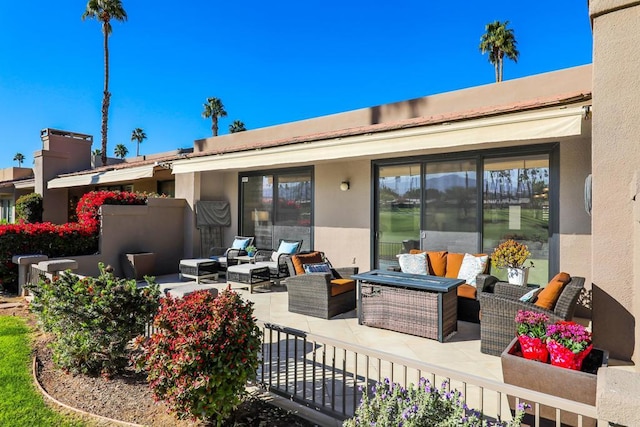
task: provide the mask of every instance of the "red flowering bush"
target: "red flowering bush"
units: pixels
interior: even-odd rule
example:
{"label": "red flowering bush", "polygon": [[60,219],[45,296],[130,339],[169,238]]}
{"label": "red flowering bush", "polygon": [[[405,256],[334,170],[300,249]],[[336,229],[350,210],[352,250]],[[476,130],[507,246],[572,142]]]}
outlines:
{"label": "red flowering bush", "polygon": [[4,283],[14,283],[17,279],[17,265],[12,263],[12,256],[18,254],[47,254],[50,258],[83,255],[96,253],[98,249],[99,217],[99,208],[104,204],[126,204],[141,205],[146,203],[146,194],[112,191],[99,191],[85,194],[80,200],[77,207],[78,222],[69,223],[58,225],[47,222],[41,223],[25,223],[0,225],[0,279]]}
{"label": "red flowering bush", "polygon": [[260,332],[253,317],[253,303],[242,299],[236,292],[226,288],[217,298],[207,291],[194,292],[183,299],[164,298],[153,324],[160,330],[145,342],[141,337],[138,341],[142,352],[137,359],[137,368],[146,370],[155,399],[164,400],[179,418],[202,419],[220,425],[239,404],[248,380],[255,378],[258,362],[258,353],[261,345]]}

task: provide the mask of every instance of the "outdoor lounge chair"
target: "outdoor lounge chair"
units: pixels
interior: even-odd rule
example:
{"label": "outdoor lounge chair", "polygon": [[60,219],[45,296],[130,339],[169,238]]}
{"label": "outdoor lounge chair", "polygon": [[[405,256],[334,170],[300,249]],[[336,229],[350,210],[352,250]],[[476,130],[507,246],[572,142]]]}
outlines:
{"label": "outdoor lounge chair", "polygon": [[300,252],[302,246],[303,240],[296,240],[280,239],[277,250],[271,250],[259,249],[255,255],[255,264],[261,266],[265,266],[269,267],[271,281],[277,284],[283,279],[289,276],[289,270],[286,262],[286,258],[292,255]]}
{"label": "outdoor lounge chair", "polygon": [[225,271],[229,265],[238,265],[237,257],[247,255],[246,248],[254,243],[254,236],[247,237],[243,236],[235,236],[234,241],[230,247],[213,247],[210,251],[209,258],[218,262],[219,264],[218,271]]}
{"label": "outdoor lounge chair", "polygon": [[[332,268],[322,252],[310,252],[310,253],[287,256],[286,261],[290,275],[285,281],[288,293],[288,311],[320,318],[329,319],[339,314],[355,309],[356,303],[356,295],[355,282],[350,276],[358,273],[358,267]],[[303,272],[306,264],[309,270],[318,272]]]}
{"label": "outdoor lounge chair", "polygon": [[548,310],[540,307],[531,302],[520,301],[520,298],[533,289],[523,286],[514,285],[502,282],[496,283],[493,293],[483,292],[479,293],[479,297],[481,313],[481,352],[493,355],[499,356],[516,335],[516,329],[515,316],[519,310],[528,310],[546,314],[549,318],[549,322],[553,323],[559,320],[572,320],[580,293],[584,285],[585,279],[581,277],[571,277],[569,282],[564,286],[552,310]]}

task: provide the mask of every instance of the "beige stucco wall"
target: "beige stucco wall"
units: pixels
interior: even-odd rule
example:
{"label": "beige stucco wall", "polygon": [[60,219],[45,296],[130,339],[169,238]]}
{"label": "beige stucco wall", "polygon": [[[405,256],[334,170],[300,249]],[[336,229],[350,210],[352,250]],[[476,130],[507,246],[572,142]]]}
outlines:
{"label": "beige stucco wall", "polygon": [[559,223],[559,246],[560,270],[575,276],[585,277],[585,287],[590,289],[592,270],[589,260],[591,256],[591,218],[585,210],[584,197],[584,183],[587,176],[591,171],[591,138],[575,138],[560,143],[560,183],[559,196],[560,200]]}
{"label": "beige stucco wall", "polygon": [[[120,257],[123,253],[152,252],[156,254],[154,275],[178,273],[179,260],[183,258],[184,227],[183,229],[186,201],[179,199],[169,199],[151,198],[145,206],[104,205],[100,208],[102,220],[101,226],[100,254],[99,259],[106,264],[113,266],[115,275],[121,276]],[[78,271],[82,274],[96,274],[97,266],[95,271],[89,272]]]}
{"label": "beige stucco wall", "polygon": [[[348,266],[355,265],[359,267],[362,272],[370,269],[371,214],[371,163],[367,161],[346,161],[334,163],[322,163],[315,167],[314,249],[324,251],[334,266]],[[351,188],[347,191],[340,191],[340,183],[344,180],[349,181]]]}
{"label": "beige stucco wall", "polygon": [[633,359],[636,364],[640,361],[640,325],[637,319],[640,312],[640,232],[638,223],[640,219],[640,148],[638,144],[640,84],[638,69],[640,62],[640,8],[635,1],[591,1],[590,10],[593,20],[593,38],[594,42],[593,99],[594,110],[592,147],[593,181],[593,202],[592,273],[594,286],[593,327],[595,344],[610,351],[611,358]]}

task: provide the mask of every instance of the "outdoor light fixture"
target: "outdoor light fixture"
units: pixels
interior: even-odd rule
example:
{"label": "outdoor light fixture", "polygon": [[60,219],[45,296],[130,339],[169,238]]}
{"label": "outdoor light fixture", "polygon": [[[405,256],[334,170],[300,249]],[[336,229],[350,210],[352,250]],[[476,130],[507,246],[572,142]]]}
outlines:
{"label": "outdoor light fixture", "polygon": [[350,189],[350,185],[349,181],[342,181],[340,185],[340,190],[342,191],[346,191]]}

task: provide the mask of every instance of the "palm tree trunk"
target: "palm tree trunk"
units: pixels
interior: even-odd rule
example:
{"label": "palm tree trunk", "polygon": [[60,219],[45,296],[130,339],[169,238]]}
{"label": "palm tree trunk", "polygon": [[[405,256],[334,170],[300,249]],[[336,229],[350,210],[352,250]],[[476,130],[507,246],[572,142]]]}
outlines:
{"label": "palm tree trunk", "polygon": [[218,120],[216,116],[214,116],[216,115],[212,116],[212,128],[213,136],[218,136]]}
{"label": "palm tree trunk", "polygon": [[109,60],[108,37],[108,33],[103,25],[104,43],[105,75],[104,76],[104,88],[102,106],[101,146],[101,160],[103,166],[107,164],[107,141],[108,119],[108,112],[110,103],[109,82]]}

